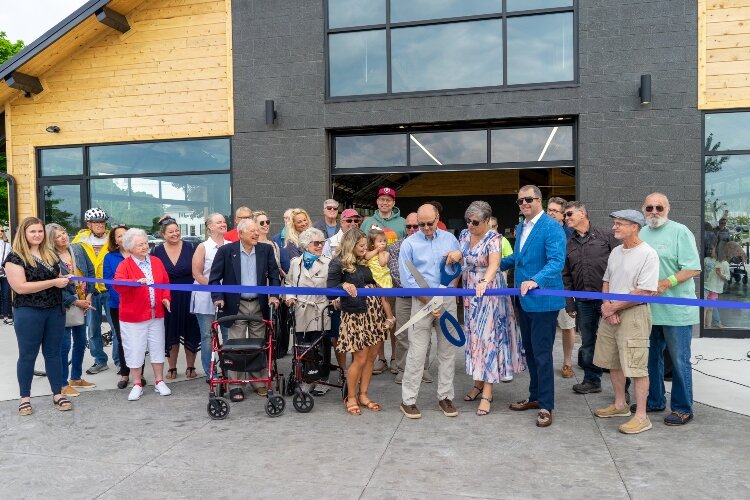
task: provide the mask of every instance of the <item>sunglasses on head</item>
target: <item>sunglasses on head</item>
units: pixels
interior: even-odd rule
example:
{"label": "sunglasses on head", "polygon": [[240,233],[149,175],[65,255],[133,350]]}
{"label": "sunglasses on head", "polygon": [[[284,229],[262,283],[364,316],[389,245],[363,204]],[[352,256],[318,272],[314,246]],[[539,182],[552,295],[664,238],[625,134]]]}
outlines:
{"label": "sunglasses on head", "polygon": [[431,221],[433,222],[419,222],[418,225],[421,229],[422,228],[426,226],[428,227],[432,227],[436,224],[436,220]]}
{"label": "sunglasses on head", "polygon": [[478,226],[481,222],[482,221],[469,219],[467,218],[465,221],[467,225]]}
{"label": "sunglasses on head", "polygon": [[406,230],[414,229],[418,229],[419,226],[417,224],[411,225],[412,224],[407,224],[404,226],[408,229]]}
{"label": "sunglasses on head", "polygon": [[263,221],[258,221],[258,223],[261,227],[262,226],[270,225],[270,220],[261,220]]}
{"label": "sunglasses on head", "polygon": [[518,198],[516,202],[519,206],[523,204],[523,203],[530,204],[535,200],[539,199],[541,198],[535,197],[520,197],[522,198]]}
{"label": "sunglasses on head", "polygon": [[353,218],[348,218],[346,219],[342,219],[342,222],[345,222],[350,224],[353,223],[359,224],[359,219]]}
{"label": "sunglasses on head", "polygon": [[664,211],[666,207],[659,205],[649,205],[644,207],[646,212],[651,212],[655,211],[660,213]]}
{"label": "sunglasses on head", "polygon": [[176,220],[170,216],[159,221],[159,224],[163,226],[171,224],[176,223]]}

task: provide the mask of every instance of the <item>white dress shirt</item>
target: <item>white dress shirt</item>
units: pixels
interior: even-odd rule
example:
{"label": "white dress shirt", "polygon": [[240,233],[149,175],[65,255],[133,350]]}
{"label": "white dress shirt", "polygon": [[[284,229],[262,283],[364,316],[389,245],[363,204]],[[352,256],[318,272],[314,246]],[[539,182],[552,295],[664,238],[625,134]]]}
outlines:
{"label": "white dress shirt", "polygon": [[520,243],[519,250],[522,250],[528,237],[534,226],[538,221],[544,212],[545,211],[541,211],[534,217],[528,221],[524,221],[523,226],[522,233],[520,239]]}

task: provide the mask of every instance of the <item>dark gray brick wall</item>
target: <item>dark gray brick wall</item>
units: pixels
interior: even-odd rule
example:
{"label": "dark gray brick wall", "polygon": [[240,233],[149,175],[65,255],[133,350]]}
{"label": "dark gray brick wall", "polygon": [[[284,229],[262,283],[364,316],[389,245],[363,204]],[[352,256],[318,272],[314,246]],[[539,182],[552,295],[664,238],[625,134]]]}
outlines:
{"label": "dark gray brick wall", "polygon": [[[579,0],[579,84],[565,88],[504,91],[325,103],[324,25],[322,0],[234,0],[233,5],[233,42],[235,78],[234,203],[269,209],[277,220],[284,208],[299,204],[317,216],[330,185],[327,129],[432,122],[566,115],[578,116],[578,197],[589,205],[595,222],[604,222],[609,211],[625,207],[639,208],[646,193],[656,190],[666,192],[673,204],[673,218],[699,232],[701,207],[701,118],[697,108],[697,7],[692,0]],[[653,104],[641,107],[638,96],[639,77],[646,72],[652,75]],[[275,99],[279,116],[276,124],[268,128],[264,122],[264,99]]]}

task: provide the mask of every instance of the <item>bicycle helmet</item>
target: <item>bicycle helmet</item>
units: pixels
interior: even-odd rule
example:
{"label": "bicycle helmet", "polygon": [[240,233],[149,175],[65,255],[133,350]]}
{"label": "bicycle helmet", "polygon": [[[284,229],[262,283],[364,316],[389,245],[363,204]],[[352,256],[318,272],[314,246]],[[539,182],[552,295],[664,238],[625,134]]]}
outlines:
{"label": "bicycle helmet", "polygon": [[100,208],[96,207],[95,208],[91,208],[86,211],[84,215],[84,222],[106,222],[109,218],[106,212]]}

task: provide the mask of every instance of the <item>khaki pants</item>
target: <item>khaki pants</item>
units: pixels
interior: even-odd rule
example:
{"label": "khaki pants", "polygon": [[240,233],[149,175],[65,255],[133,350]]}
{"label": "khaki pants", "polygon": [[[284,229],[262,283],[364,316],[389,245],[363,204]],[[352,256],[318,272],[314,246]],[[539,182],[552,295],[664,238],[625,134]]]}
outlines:
{"label": "khaki pants", "polygon": [[[229,329],[228,336],[229,339],[251,338],[263,338],[265,334],[265,325],[259,322],[235,321]],[[245,300],[241,300],[238,313],[240,315],[252,315],[261,316],[260,304],[258,300],[250,302]],[[228,378],[233,379],[264,378],[267,374],[265,371],[253,372],[252,373],[242,372],[228,371]],[[266,387],[266,384],[258,383],[250,383],[253,389]],[[232,388],[242,387],[242,385],[231,385]]]}
{"label": "khaki pants", "polygon": [[[438,401],[447,398],[453,401],[454,395],[453,381],[455,372],[455,347],[445,337],[440,330],[439,319],[428,313],[416,323],[408,331],[409,344],[402,384],[402,400],[404,404],[409,405],[415,404],[420,387],[424,368],[424,361],[430,342],[431,334],[433,326],[438,332],[437,337],[437,358],[438,366],[437,391]],[[443,310],[455,316],[457,307],[455,297],[443,297]],[[424,305],[415,296],[411,301],[411,314],[415,315]],[[453,327],[449,323],[448,327],[454,336],[458,336]]]}
{"label": "khaki pants", "polygon": [[[395,297],[395,305],[392,305],[396,319],[396,331],[411,318],[411,297]],[[396,352],[391,356],[395,358],[396,366],[399,372],[403,372],[405,367],[407,354],[409,347],[409,340],[408,331],[404,331],[401,335],[396,336]],[[431,346],[431,337],[426,351],[424,369],[426,371],[429,367],[429,357]]]}

